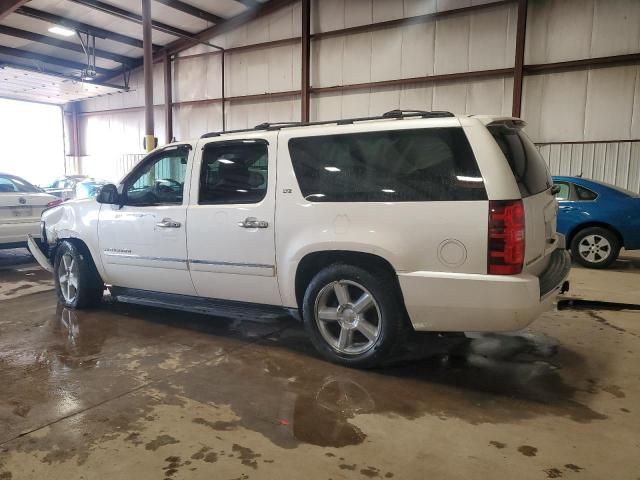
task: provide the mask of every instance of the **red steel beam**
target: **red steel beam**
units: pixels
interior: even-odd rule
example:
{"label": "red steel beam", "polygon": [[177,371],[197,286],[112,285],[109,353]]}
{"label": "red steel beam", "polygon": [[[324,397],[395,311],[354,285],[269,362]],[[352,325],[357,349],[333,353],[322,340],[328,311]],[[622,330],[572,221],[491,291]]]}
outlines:
{"label": "red steel beam", "polygon": [[310,30],[311,24],[310,19],[311,15],[310,10],[310,0],[302,0],[302,43],[301,54],[302,58],[301,63],[301,122],[309,122],[310,114],[310,51],[311,45]]}
{"label": "red steel beam", "polygon": [[165,127],[165,143],[170,143],[173,138],[173,122],[172,103],[173,105],[172,96],[172,70],[171,59],[169,55],[165,55],[163,65],[164,87],[164,105]]}
{"label": "red steel beam", "polygon": [[525,43],[526,33],[526,24],[528,4],[528,0],[518,0],[518,7],[517,26],[515,51],[514,72],[513,98],[512,103],[512,117],[521,117],[522,93],[524,66]]}
{"label": "red steel beam", "polygon": [[532,75],[549,73],[589,69],[590,68],[601,68],[626,65],[640,64],[640,53],[635,53],[631,54],[626,54],[591,58],[543,64],[532,64],[523,66],[525,75]]}
{"label": "red steel beam", "polygon": [[151,0],[142,0],[143,49],[144,53],[143,60],[145,99],[145,140],[147,153],[155,147],[154,143],[154,120],[153,97],[153,66],[152,33]]}
{"label": "red steel beam", "polygon": [[0,0],[0,21],[12,13],[20,7],[28,2],[30,0]]}

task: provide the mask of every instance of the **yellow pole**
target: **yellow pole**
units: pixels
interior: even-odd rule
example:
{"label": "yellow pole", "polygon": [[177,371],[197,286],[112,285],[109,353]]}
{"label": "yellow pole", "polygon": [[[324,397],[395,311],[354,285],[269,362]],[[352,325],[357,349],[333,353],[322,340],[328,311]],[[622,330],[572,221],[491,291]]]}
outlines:
{"label": "yellow pole", "polygon": [[145,135],[145,139],[146,151],[148,153],[155,149],[155,139],[154,135]]}

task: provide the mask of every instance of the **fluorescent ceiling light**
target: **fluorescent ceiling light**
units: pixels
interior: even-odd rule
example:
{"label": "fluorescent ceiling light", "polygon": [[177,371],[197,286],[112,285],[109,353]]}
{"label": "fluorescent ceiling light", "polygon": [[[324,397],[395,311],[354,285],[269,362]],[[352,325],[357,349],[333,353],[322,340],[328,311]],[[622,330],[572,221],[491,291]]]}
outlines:
{"label": "fluorescent ceiling light", "polygon": [[67,37],[75,35],[75,31],[64,27],[58,26],[54,26],[50,28],[49,27],[48,31],[55,34]]}
{"label": "fluorescent ceiling light", "polygon": [[395,193],[395,190],[389,189],[382,189],[381,191],[385,193]]}
{"label": "fluorescent ceiling light", "polygon": [[333,166],[328,166],[323,168],[326,169],[324,170],[331,172],[338,172],[342,171],[338,168]]}
{"label": "fluorescent ceiling light", "polygon": [[217,160],[220,161],[218,162],[225,164],[232,164],[236,163],[234,161],[222,158]]}

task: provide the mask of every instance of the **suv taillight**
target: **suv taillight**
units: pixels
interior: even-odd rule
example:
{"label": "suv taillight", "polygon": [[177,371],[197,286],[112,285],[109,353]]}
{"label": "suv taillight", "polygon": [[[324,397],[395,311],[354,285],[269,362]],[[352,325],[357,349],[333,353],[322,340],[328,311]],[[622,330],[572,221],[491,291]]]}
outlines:
{"label": "suv taillight", "polygon": [[525,215],[522,200],[509,200],[505,201],[489,201],[488,264],[488,274],[506,275],[519,274],[522,270],[525,251]]}

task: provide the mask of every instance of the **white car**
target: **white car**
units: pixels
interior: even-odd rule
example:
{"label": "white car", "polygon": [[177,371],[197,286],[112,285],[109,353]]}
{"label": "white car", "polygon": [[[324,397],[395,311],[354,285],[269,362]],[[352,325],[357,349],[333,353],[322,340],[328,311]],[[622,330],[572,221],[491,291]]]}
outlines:
{"label": "white car", "polygon": [[513,118],[455,116],[447,112],[393,111],[379,117],[308,124],[264,124],[245,131],[206,134],[197,141],[175,143],[153,151],[116,186],[105,185],[96,200],[69,201],[44,213],[47,256],[31,242],[32,251],[44,267],[53,271],[60,302],[69,307],[85,307],[99,303],[106,283],[119,300],[247,318],[282,313],[283,308],[302,318],[313,343],[326,358],[350,366],[367,367],[379,364],[401,350],[412,330],[437,332],[506,331],[521,330],[552,305],[558,293],[567,286],[570,263],[562,235],[556,233],[557,205],[547,167],[522,129],[524,122]]}
{"label": "white car", "polygon": [[60,203],[59,199],[54,196],[45,193],[25,180],[16,176],[0,173],[0,249],[26,247],[26,237],[29,233],[36,238],[40,238],[40,221],[41,215],[44,210]]}

